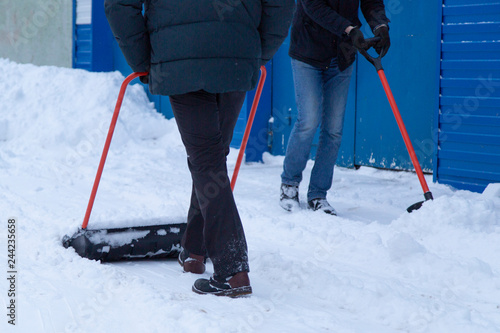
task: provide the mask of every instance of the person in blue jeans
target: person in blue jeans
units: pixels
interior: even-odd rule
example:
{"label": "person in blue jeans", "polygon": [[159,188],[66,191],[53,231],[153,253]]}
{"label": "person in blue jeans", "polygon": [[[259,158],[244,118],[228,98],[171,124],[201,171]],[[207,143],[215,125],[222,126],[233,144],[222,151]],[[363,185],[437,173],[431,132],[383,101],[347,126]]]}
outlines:
{"label": "person in blue jeans", "polygon": [[308,207],[316,211],[320,211],[333,215],[338,215],[326,199],[327,191],[331,188],[335,163],[341,142],[346,104],[350,81],[357,48],[367,48],[364,36],[360,29],[361,23],[358,18],[358,10],[360,6],[364,16],[375,36],[379,36],[380,40],[375,46],[375,51],[384,56],[390,45],[388,23],[383,0],[297,0],[297,5],[292,24],[289,54],[291,59],[298,116],[289,139],[281,177],[282,181],[281,187],[280,204],[285,210],[292,211],[299,206],[299,185],[302,180],[302,174],[309,158],[312,142],[318,127],[320,127],[319,141],[314,164],[311,174],[307,195]]}

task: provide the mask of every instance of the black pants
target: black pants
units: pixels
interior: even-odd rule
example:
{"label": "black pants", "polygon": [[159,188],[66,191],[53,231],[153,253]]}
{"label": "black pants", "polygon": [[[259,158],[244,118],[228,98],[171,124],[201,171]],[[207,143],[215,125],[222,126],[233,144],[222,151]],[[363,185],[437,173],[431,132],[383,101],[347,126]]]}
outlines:
{"label": "black pants", "polygon": [[198,91],[185,94],[170,96],[170,100],[175,118],[188,156],[188,166],[190,170],[193,182],[193,187],[190,206],[188,214],[187,228],[183,237],[182,246],[191,253],[198,255],[207,255],[213,262],[215,273],[218,277],[224,278],[243,271],[249,271],[247,250],[247,246],[243,229],[233,196],[227,171],[226,158],[236,122],[245,98],[245,92],[234,92],[215,94],[202,91]]}

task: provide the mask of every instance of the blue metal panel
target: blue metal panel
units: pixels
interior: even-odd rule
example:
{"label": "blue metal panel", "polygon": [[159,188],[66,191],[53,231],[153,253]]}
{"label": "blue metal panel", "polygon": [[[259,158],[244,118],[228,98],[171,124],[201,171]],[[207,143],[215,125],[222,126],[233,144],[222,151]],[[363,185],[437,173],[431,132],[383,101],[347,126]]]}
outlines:
{"label": "blue metal panel", "polygon": [[113,69],[116,70],[120,71],[124,76],[127,76],[132,73],[132,70],[126,61],[126,60],[121,51],[116,40],[113,40],[112,44],[113,64]]}
{"label": "blue metal panel", "polygon": [[356,113],[357,83],[358,64],[355,62],[353,70],[348,97],[344,122],[344,126],[342,140],[336,164],[346,167],[354,167],[355,163],[355,147],[356,125]]}
{"label": "blue metal panel", "polygon": [[114,38],[106,18],[104,8],[104,0],[92,0],[92,46],[93,50],[92,55],[92,71],[98,72],[101,71],[109,71],[113,70],[113,56],[112,45]]}
{"label": "blue metal panel", "polygon": [[[289,136],[297,117],[297,109],[295,101],[293,77],[291,67],[291,61],[288,55],[289,43],[289,38],[287,38],[274,57],[273,64],[272,107],[272,121],[270,124],[270,147],[272,155],[283,155],[285,154]],[[354,167],[354,144],[355,122],[356,71],[354,71],[352,76],[348,100],[344,122],[344,129],[343,136],[338,158],[336,163],[341,166]],[[311,154],[311,158],[314,158],[318,140],[318,132],[313,142]]]}
{"label": "blue metal panel", "polygon": [[241,146],[242,139],[243,137],[248,115],[246,111],[247,111],[247,107],[248,101],[246,98],[245,100],[241,110],[236,124],[233,133],[233,137],[231,143],[231,147],[238,148]]}
{"label": "blue metal panel", "polygon": [[273,61],[273,73],[272,110],[272,118],[270,121],[270,136],[269,140],[271,148],[272,155],[284,155],[293,123],[295,122],[297,113],[294,94],[294,89],[290,58],[288,55],[288,50],[291,42],[288,37],[275,55]]}
{"label": "blue metal panel", "polygon": [[443,16],[440,93],[439,134],[438,166],[435,177],[439,182],[474,191],[482,191],[490,182],[500,182],[500,6],[500,2],[496,0],[443,0]]}
{"label": "blue metal panel", "polygon": [[75,29],[75,37],[74,62],[74,67],[82,69],[91,70],[92,66],[91,64],[92,62],[92,32],[91,25],[77,25]]}
{"label": "blue metal panel", "polygon": [[[113,50],[112,48],[113,38],[104,13],[103,0],[93,0],[92,7],[92,24],[76,25],[75,30],[74,55],[74,67],[84,69],[91,71],[109,71],[113,69]],[[74,1],[74,6],[77,4]]]}
{"label": "blue metal panel", "polygon": [[[388,6],[387,10],[390,20],[391,48],[382,62],[390,85],[421,165],[425,172],[433,172],[432,160],[435,153],[435,140],[433,126],[439,87],[436,78],[438,67],[436,56],[439,47],[437,30],[440,22],[436,20],[436,5],[431,1],[405,1],[397,7]],[[358,54],[356,129],[355,164],[373,166],[383,168],[413,170],[413,166],[376,71],[374,67]],[[365,22],[363,31],[368,35],[370,30]]]}

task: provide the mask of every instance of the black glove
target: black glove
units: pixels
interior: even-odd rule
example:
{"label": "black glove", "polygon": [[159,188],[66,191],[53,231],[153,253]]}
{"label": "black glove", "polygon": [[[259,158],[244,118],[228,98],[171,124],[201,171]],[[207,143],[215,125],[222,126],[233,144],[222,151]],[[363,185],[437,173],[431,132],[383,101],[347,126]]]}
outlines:
{"label": "black glove", "polygon": [[141,76],[139,77],[140,81],[144,84],[149,84],[149,74],[148,74],[144,76]]}
{"label": "black glove", "polygon": [[387,26],[386,25],[382,25],[374,30],[374,35],[381,38],[380,39],[380,40],[374,47],[377,53],[382,57],[384,57],[389,49],[390,45],[391,45],[390,41],[389,30]]}
{"label": "black glove", "polygon": [[353,44],[356,49],[366,49],[367,45],[363,34],[359,28],[355,27],[350,31],[348,35],[351,39]]}

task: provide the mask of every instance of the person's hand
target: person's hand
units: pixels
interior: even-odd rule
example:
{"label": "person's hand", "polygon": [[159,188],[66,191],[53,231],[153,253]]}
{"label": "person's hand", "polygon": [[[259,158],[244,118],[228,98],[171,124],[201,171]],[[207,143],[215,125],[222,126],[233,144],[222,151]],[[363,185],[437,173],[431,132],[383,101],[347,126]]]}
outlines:
{"label": "person's hand", "polygon": [[350,37],[353,44],[356,49],[366,49],[367,45],[363,34],[359,28],[355,27],[354,27],[347,32],[348,36]]}
{"label": "person's hand", "polygon": [[373,31],[375,36],[380,37],[380,41],[374,46],[375,51],[381,56],[379,57],[384,57],[389,49],[390,45],[391,45],[390,41],[389,30],[387,26],[386,25],[382,25],[378,27]]}
{"label": "person's hand", "polygon": [[140,81],[144,84],[149,84],[149,74],[148,74],[144,76],[141,76],[139,77]]}

